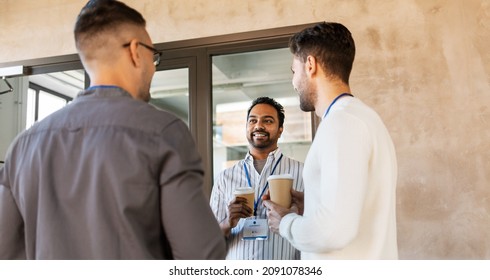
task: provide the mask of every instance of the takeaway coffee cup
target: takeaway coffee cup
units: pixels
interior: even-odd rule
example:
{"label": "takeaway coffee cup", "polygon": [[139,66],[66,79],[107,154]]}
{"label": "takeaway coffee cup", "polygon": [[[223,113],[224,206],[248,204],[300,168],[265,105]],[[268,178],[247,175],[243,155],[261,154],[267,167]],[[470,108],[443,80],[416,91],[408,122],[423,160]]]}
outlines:
{"label": "takeaway coffee cup", "polygon": [[291,205],[291,190],[293,182],[293,177],[289,174],[283,174],[279,175],[272,175],[268,177],[269,187],[270,200],[284,207],[289,208]]}
{"label": "takeaway coffee cup", "polygon": [[246,199],[247,200],[247,204],[253,212],[254,207],[254,203],[255,191],[251,188],[245,187],[241,187],[243,188],[236,188],[234,191],[234,196],[237,197],[242,197]]}

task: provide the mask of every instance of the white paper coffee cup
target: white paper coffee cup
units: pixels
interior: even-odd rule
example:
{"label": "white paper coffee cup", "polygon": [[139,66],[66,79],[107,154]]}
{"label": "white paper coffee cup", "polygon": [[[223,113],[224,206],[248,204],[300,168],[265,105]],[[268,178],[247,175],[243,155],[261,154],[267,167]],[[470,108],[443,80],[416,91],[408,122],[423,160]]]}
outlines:
{"label": "white paper coffee cup", "polygon": [[234,191],[234,196],[237,197],[242,197],[246,199],[247,200],[247,204],[253,212],[254,206],[255,193],[254,189],[247,187],[242,187],[240,188],[236,188]]}
{"label": "white paper coffee cup", "polygon": [[289,174],[281,174],[279,175],[272,175],[268,177],[269,187],[269,192],[271,201],[284,207],[289,208],[291,205],[291,190],[294,178]]}

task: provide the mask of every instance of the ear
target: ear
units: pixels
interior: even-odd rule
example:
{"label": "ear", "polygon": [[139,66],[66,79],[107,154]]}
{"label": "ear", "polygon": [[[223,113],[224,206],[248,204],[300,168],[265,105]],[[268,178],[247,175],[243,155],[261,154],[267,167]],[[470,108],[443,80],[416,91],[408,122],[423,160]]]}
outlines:
{"label": "ear", "polygon": [[138,51],[138,42],[136,39],[132,39],[129,46],[130,58],[133,65],[134,66],[138,68],[141,66],[141,57]]}
{"label": "ear", "polygon": [[280,138],[282,136],[283,128],[284,127],[279,127],[279,134],[278,138]]}
{"label": "ear", "polygon": [[318,69],[317,68],[318,65],[317,64],[316,58],[310,55],[308,55],[306,61],[305,66],[305,70],[308,75],[311,76],[315,75]]}

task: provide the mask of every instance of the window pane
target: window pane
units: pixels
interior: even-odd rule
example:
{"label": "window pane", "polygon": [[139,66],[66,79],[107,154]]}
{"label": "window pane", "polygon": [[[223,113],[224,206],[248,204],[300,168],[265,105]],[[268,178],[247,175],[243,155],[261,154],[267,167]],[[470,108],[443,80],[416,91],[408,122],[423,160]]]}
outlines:
{"label": "window pane", "polygon": [[43,91],[39,91],[39,102],[38,121],[42,120],[44,118],[50,114],[62,108],[66,105],[67,101],[64,99]]}
{"label": "window pane", "polygon": [[164,70],[156,72],[153,78],[150,91],[151,95],[150,103],[162,109],[172,112],[184,121],[189,126],[189,79],[188,68],[180,68],[182,69]]}
{"label": "window pane", "polygon": [[243,159],[248,150],[248,143],[246,137],[246,114],[252,100],[258,97],[265,96],[271,97],[283,105],[285,109],[285,117],[284,130],[278,144],[285,155],[303,162],[312,140],[311,127],[311,113],[302,112],[299,108],[299,99],[291,84],[291,68],[292,57],[288,49],[280,49],[214,56],[212,72],[213,80],[213,160],[214,178],[224,169],[232,165],[238,160]]}
{"label": "window pane", "polygon": [[36,91],[33,89],[29,88],[28,90],[27,99],[26,125],[26,129],[30,128],[34,123],[35,121],[35,111],[36,95]]}
{"label": "window pane", "polygon": [[60,94],[66,96],[70,98],[75,98],[79,92],[84,89],[85,75],[85,70],[71,70],[69,71],[55,72],[43,74],[29,76],[29,80],[30,82],[43,87],[47,89]]}

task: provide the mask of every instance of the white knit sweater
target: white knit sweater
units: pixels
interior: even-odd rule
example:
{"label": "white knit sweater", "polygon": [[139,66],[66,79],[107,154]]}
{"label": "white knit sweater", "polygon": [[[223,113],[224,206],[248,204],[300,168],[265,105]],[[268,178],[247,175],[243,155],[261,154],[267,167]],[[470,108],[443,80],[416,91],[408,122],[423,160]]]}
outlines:
{"label": "white knit sweater", "polygon": [[358,99],[349,97],[338,100],[320,125],[305,162],[303,176],[305,187],[305,206],[304,215],[289,214],[282,219],[280,226],[280,233],[302,252],[302,259],[398,259],[396,219],[396,191],[397,169],[395,150],[390,136],[382,121],[375,112]]}

